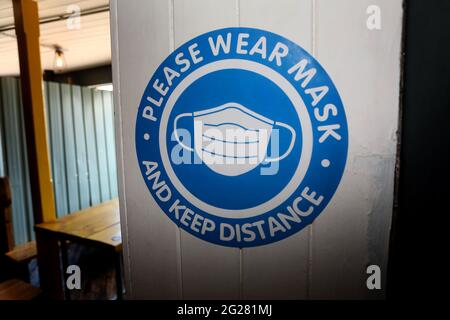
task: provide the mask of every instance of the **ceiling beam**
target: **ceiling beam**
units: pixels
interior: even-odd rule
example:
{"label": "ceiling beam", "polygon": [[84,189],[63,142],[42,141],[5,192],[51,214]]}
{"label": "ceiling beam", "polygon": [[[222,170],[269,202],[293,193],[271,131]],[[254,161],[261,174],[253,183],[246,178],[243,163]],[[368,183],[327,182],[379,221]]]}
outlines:
{"label": "ceiling beam", "polygon": [[[51,16],[46,17],[39,19],[39,24],[45,24],[60,21],[66,20],[70,18],[73,18],[74,12],[70,12],[72,13],[67,13]],[[81,17],[83,16],[87,16],[101,13],[110,11],[109,10],[109,5],[104,5],[106,6],[103,6],[87,9],[80,11],[79,15],[76,15]],[[13,24],[9,24],[11,25],[0,26],[0,33],[5,33],[3,32],[11,31],[15,29],[15,25]]]}

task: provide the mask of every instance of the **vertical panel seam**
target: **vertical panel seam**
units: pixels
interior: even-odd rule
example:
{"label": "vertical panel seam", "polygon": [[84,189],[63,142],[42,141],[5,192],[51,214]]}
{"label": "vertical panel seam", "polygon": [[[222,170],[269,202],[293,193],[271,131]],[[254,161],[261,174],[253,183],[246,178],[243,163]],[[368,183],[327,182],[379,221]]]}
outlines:
{"label": "vertical panel seam", "polygon": [[[183,279],[182,256],[181,232],[180,226],[176,226],[176,241],[178,260],[177,258],[178,286],[178,298],[182,300],[184,295],[183,292]],[[169,52],[173,52],[175,45],[175,5],[174,0],[169,0],[168,15],[169,13],[169,35],[168,33],[169,39]]]}
{"label": "vertical panel seam", "polygon": [[101,100],[101,115],[102,119],[101,119],[103,130],[102,129],[103,133],[104,153],[105,164],[102,164],[106,166],[106,183],[108,186],[107,198],[109,199],[111,198],[109,173],[108,151],[106,132],[105,116],[104,107],[104,95],[102,91],[99,92],[99,93]]}
{"label": "vertical panel seam", "polygon": [[172,52],[173,52],[175,45],[175,24],[174,13],[175,7],[174,0],[169,0],[169,51]]}
{"label": "vertical panel seam", "polygon": [[92,193],[91,178],[92,180],[91,173],[91,167],[89,158],[88,153],[87,132],[88,130],[86,122],[86,119],[85,90],[82,89],[84,88],[80,88],[81,101],[82,111],[82,117],[84,136],[84,148],[86,152],[86,161],[87,179],[87,183],[89,190],[89,206],[93,205]]}
{"label": "vertical panel seam", "polygon": [[236,17],[237,25],[239,28],[241,24],[240,17],[241,19],[240,14],[240,0],[234,0],[236,1],[235,3]]}
{"label": "vertical panel seam", "polygon": [[[17,129],[16,134],[17,140],[14,142],[18,142],[15,146],[14,150],[14,154],[16,158],[16,172],[18,180],[20,180],[20,185],[23,191],[23,182],[24,183],[21,170],[17,168],[20,164],[21,154],[20,150],[20,146],[23,145],[20,141],[20,118],[19,111],[20,113],[19,104],[16,102],[20,100],[20,95],[17,91],[18,84],[12,80],[10,80],[8,86],[10,90],[10,99],[11,105],[14,105],[14,112],[12,113],[13,119],[12,123],[14,123]],[[16,239],[19,238],[25,234],[23,227],[23,216],[17,215],[12,218],[16,218],[16,222],[13,221],[13,226],[14,232],[20,230],[19,237],[15,236]],[[14,94],[17,99],[15,104],[13,104],[13,98]],[[22,212],[26,211],[25,210],[22,202],[21,205]],[[24,241],[25,239],[21,238],[23,239],[18,241]],[[25,195],[22,192],[21,196]],[[25,201],[24,197],[22,200]],[[15,223],[18,225],[16,227]]]}
{"label": "vertical panel seam", "polygon": [[[244,261],[243,263],[244,255],[244,250],[243,248],[239,248],[239,263],[238,294],[238,299],[243,299],[244,293]],[[236,22],[238,27],[240,27],[241,23],[240,1],[241,0],[235,0],[235,6]]]}
{"label": "vertical panel seam", "polygon": [[60,104],[60,117],[61,137],[62,141],[61,146],[61,155],[62,159],[61,164],[63,167],[61,171],[63,172],[65,188],[66,188],[65,192],[63,199],[65,196],[66,207],[66,211],[62,214],[66,215],[69,211],[70,209],[69,196],[68,191],[69,193],[68,182],[67,166],[66,145],[66,132],[64,124],[63,115],[63,107],[62,86],[63,85],[59,84],[59,88],[60,96],[59,94]]}
{"label": "vertical panel seam", "polygon": [[311,0],[311,7],[312,17],[311,22],[312,26],[311,31],[311,48],[313,56],[315,57],[317,53],[316,42],[316,34],[317,36],[316,27],[317,27],[316,24],[317,21],[316,16],[316,0]]}
{"label": "vertical panel seam", "polygon": [[[117,0],[111,0],[110,4],[111,10],[111,29],[112,51],[114,51],[117,58],[112,61],[113,82],[117,85],[114,96],[113,105],[114,108],[113,113],[113,120],[114,118],[115,107],[120,108],[117,113],[118,124],[117,129],[120,133],[114,136],[115,142],[118,147],[119,152],[116,154],[117,164],[121,169],[116,178],[120,176],[121,182],[120,192],[123,195],[120,202],[121,230],[125,230],[125,240],[124,247],[127,253],[126,266],[126,270],[125,275],[129,277],[128,281],[126,281],[126,288],[130,290],[129,295],[133,298],[133,279],[131,275],[131,256],[129,248],[128,226],[126,189],[124,188],[125,182],[124,163],[122,149],[123,151],[123,139],[122,135],[123,129],[121,101],[120,96],[120,82],[119,57],[120,55],[118,42],[119,34],[119,21],[117,13],[119,9]],[[117,106],[114,106],[114,101],[117,100]]]}
{"label": "vertical panel seam", "polygon": [[[72,188],[77,175],[77,167],[76,162],[69,167],[69,158],[76,159],[75,140],[74,127],[73,123],[72,100],[72,89],[70,85],[67,85],[65,91],[68,96],[64,100],[66,103],[62,105],[63,117],[63,124],[64,132],[68,131],[65,135],[65,142],[67,139],[66,147],[66,151],[69,151],[70,144],[72,144],[72,148],[70,148],[71,156],[66,156],[66,175],[68,199],[68,213],[73,212],[74,199],[78,199],[79,194],[78,189],[78,185],[76,182],[76,192],[73,192]],[[78,208],[78,200],[76,203],[76,211]]]}
{"label": "vertical panel seam", "polygon": [[59,89],[60,111],[60,117],[61,137],[62,140],[61,145],[62,150],[61,155],[62,159],[61,164],[63,167],[61,171],[62,171],[65,177],[64,181],[63,182],[65,185],[66,191],[64,196],[66,201],[66,212],[63,213],[63,215],[66,215],[70,210],[69,192],[68,179],[67,165],[66,148],[66,132],[64,122],[64,116],[62,90],[62,85],[58,84]]}
{"label": "vertical panel seam", "polygon": [[54,122],[52,118],[54,115],[54,109],[51,107],[52,95],[50,91],[51,89],[51,84],[49,81],[47,84],[48,103],[49,119],[49,138],[51,146],[50,153],[50,161],[52,170],[51,171],[52,176],[53,188],[55,196],[54,201],[55,199],[55,207],[57,216],[59,216],[58,194],[57,190],[57,184],[59,181],[59,177],[56,173],[57,169],[55,163],[55,159],[54,155],[55,151],[55,139],[53,131],[53,124]]}
{"label": "vertical panel seam", "polygon": [[[28,160],[28,150],[26,146],[26,135],[23,110],[21,107],[22,105],[22,97],[18,89],[18,99],[19,103],[16,105],[19,109],[20,114],[19,123],[21,130],[22,141],[18,147],[22,149],[22,159],[21,159],[25,174],[22,178],[23,188],[24,214],[26,222],[25,228],[27,232],[27,237],[26,241],[30,241],[34,238],[33,227],[34,219],[33,212],[33,208],[30,181]],[[20,88],[19,79],[15,79],[15,84],[16,88]]]}
{"label": "vertical panel seam", "polygon": [[239,284],[238,297],[239,299],[243,299],[244,293],[244,287],[243,280],[244,272],[243,268],[244,262],[244,250],[243,248],[239,248]]}
{"label": "vertical panel seam", "polygon": [[104,92],[103,94],[104,110],[105,134],[106,146],[107,150],[108,170],[109,181],[110,193],[111,200],[114,196],[114,192],[113,188],[114,184],[113,179],[114,181],[114,164],[111,162],[114,157],[111,156],[114,154],[114,148],[111,139],[113,135],[114,129],[113,123],[113,118],[111,118],[111,102],[112,100],[109,92]]}
{"label": "vertical panel seam", "polygon": [[[98,145],[96,133],[97,125],[96,127],[95,106],[95,99],[93,90],[88,88],[89,89],[87,89],[91,98],[92,124],[92,129],[93,137],[92,137],[94,141],[95,157],[94,161],[95,161],[94,165],[96,168],[97,175],[96,180],[96,185],[98,185],[98,198],[99,202],[101,202],[102,192],[102,188],[100,182],[100,173],[99,162]],[[86,138],[88,138],[87,135]]]}
{"label": "vertical panel seam", "polygon": [[80,91],[81,115],[81,121],[83,125],[83,139],[82,143],[84,151],[86,168],[86,182],[88,189],[88,195],[87,193],[88,199],[88,206],[92,205],[92,197],[91,176],[89,160],[87,145],[87,128],[85,116],[86,109],[84,96],[83,92],[83,88],[80,87]]}
{"label": "vertical panel seam", "polygon": [[27,160],[26,138],[24,129],[24,117],[22,107],[22,98],[20,92],[20,87],[19,80],[13,77],[10,82],[11,86],[14,88],[15,98],[15,120],[17,139],[18,144],[15,146],[17,161],[19,169],[17,172],[19,176],[21,185],[21,197],[23,202],[21,205],[22,212],[18,214],[20,218],[20,227],[21,233],[20,235],[23,242],[30,241],[29,237],[28,214],[28,200],[26,196],[27,192],[27,179],[28,175],[26,174],[27,164]]}
{"label": "vertical panel seam", "polygon": [[4,122],[3,111],[4,109],[2,99],[3,101],[3,97],[2,86],[3,81],[0,81],[0,156],[1,162],[0,167],[1,165],[1,170],[0,175],[2,175],[6,176],[5,172],[6,170],[6,166],[5,164],[6,160],[4,148],[5,147],[5,143],[4,138],[5,140],[5,135],[4,126],[5,128]]}
{"label": "vertical panel seam", "polygon": [[[314,221],[308,228],[308,251],[307,272],[306,295],[307,299],[311,299],[312,284],[313,270],[312,272],[313,264],[313,249],[314,227]],[[313,57],[317,58],[316,37],[316,25],[317,21],[316,16],[316,11],[317,7],[316,4],[316,0],[311,0],[311,50]]]}
{"label": "vertical panel seam", "polygon": [[96,111],[97,107],[96,100],[96,93],[93,89],[89,89],[90,92],[92,97],[93,125],[93,132],[95,143],[96,156],[97,174],[99,189],[99,197],[100,203],[104,201],[103,198],[103,194],[104,186],[102,186],[102,172],[100,168],[101,163],[101,155],[99,145],[99,141],[100,137],[97,136],[97,132],[99,124],[100,120],[96,117],[97,112]]}
{"label": "vertical panel seam", "polygon": [[78,154],[77,141],[76,132],[75,125],[76,127],[75,120],[74,103],[73,86],[70,86],[70,109],[72,122],[73,136],[75,163],[75,168],[76,188],[78,196],[78,199],[77,210],[80,210],[82,206],[81,203],[81,193],[79,180],[80,178],[80,170],[78,160],[79,155]]}
{"label": "vertical panel seam", "polygon": [[106,118],[105,107],[105,101],[104,97],[105,93],[101,93],[102,100],[102,104],[103,122],[103,126],[105,145],[106,162],[107,170],[107,182],[109,186],[109,199],[113,198],[112,197],[111,183],[110,170],[111,170],[109,160],[109,153],[110,153],[108,145],[107,132]]}

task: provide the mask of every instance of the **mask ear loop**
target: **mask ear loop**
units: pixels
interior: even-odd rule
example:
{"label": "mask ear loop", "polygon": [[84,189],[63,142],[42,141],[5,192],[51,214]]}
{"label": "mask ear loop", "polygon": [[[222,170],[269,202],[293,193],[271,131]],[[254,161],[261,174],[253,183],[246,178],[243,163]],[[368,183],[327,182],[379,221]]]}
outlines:
{"label": "mask ear loop", "polygon": [[291,134],[291,141],[289,146],[286,152],[282,155],[278,157],[274,158],[267,158],[263,161],[268,162],[274,162],[279,161],[285,158],[289,155],[292,150],[295,143],[296,137],[296,133],[294,129],[290,126],[284,123],[280,122],[276,122],[275,121],[274,126],[279,126],[285,128],[289,130]]}
{"label": "mask ear loop", "polygon": [[185,149],[192,152],[194,151],[194,149],[190,147],[185,145],[184,143],[180,141],[177,130],[178,130],[177,126],[178,120],[184,117],[192,116],[194,114],[190,113],[182,113],[184,114],[180,114],[175,117],[173,127],[174,125],[174,136],[177,142]]}

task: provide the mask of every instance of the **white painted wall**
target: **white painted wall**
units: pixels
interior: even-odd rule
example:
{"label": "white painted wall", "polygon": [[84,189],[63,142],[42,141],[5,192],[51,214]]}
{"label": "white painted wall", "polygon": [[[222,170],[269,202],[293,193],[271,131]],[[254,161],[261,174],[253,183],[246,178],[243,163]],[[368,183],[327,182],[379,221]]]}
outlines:
{"label": "white painted wall", "polygon": [[[381,266],[384,287],[392,209],[400,71],[400,50],[402,19],[402,0],[188,0],[111,0],[111,18],[116,120],[116,136],[127,294],[127,298],[183,298],[300,299],[317,298],[334,299],[383,297],[384,291],[370,291],[366,289],[366,266],[373,263]],[[134,131],[137,109],[144,90],[154,71],[169,53],[186,41],[198,35],[215,29],[234,26],[254,27],[272,31],[292,40],[314,55],[331,77],[341,96],[346,112],[349,130],[349,152],[346,169],[337,191],[330,203],[312,225],[287,239],[266,246],[242,249],[222,247],[198,239],[178,228],[159,208],[148,192],[140,172],[135,152]],[[381,10],[381,30],[367,30],[366,25],[367,15],[366,10],[369,5],[378,5]]]}

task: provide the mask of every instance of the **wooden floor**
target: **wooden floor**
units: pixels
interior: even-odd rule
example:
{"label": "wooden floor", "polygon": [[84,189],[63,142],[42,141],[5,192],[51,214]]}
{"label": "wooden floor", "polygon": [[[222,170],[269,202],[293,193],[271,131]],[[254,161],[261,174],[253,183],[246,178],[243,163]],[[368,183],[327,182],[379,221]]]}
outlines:
{"label": "wooden floor", "polygon": [[36,298],[40,295],[41,291],[39,288],[34,287],[27,283],[21,280],[16,279],[13,279],[0,283],[0,300],[31,300]]}

